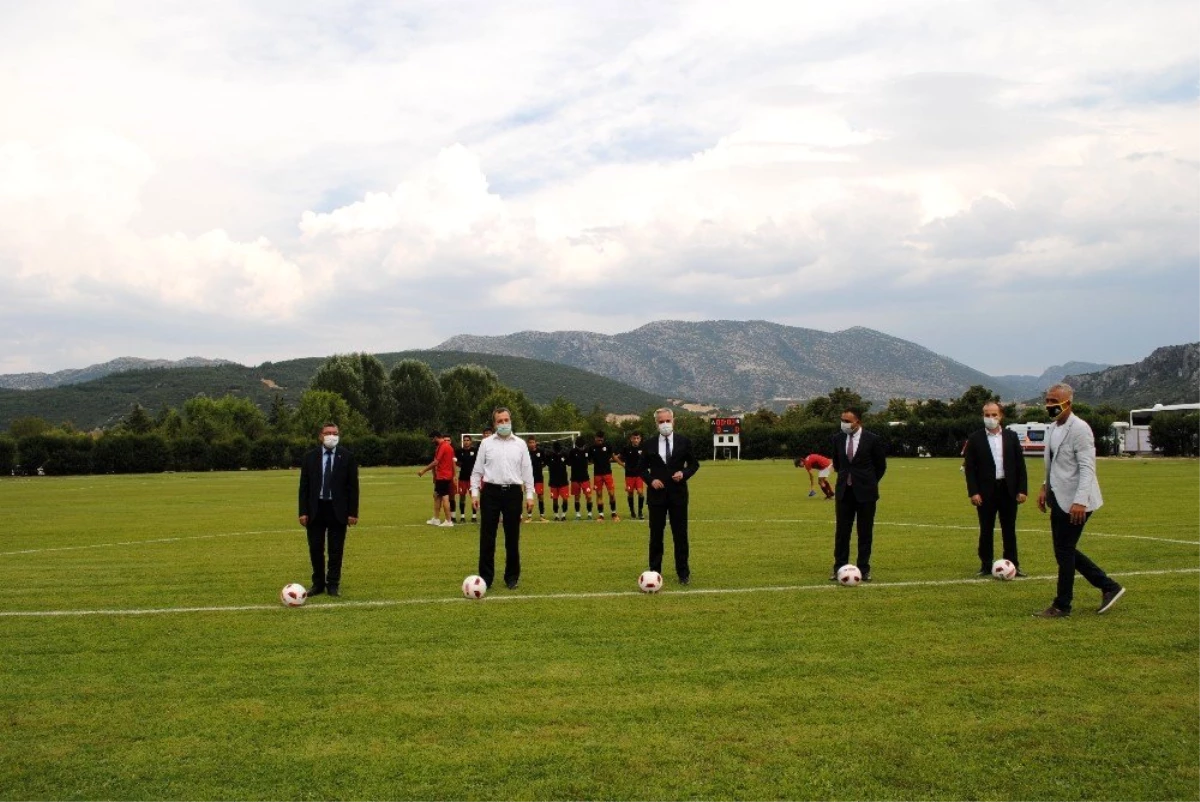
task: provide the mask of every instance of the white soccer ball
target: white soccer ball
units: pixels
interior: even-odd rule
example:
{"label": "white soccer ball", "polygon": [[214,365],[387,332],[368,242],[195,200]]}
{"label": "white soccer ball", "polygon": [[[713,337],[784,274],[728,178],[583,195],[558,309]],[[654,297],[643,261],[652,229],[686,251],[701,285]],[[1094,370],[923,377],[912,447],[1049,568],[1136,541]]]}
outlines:
{"label": "white soccer ball", "polygon": [[1017,567],[1010,561],[1006,559],[995,560],[992,566],[991,571],[992,575],[998,579],[1007,581],[1015,578],[1017,573]]}
{"label": "white soccer ball", "polygon": [[304,605],[308,596],[306,588],[298,583],[291,583],[286,585],[281,589],[279,597],[282,604],[289,607],[298,607]]}
{"label": "white soccer ball", "polygon": [[841,584],[847,586],[855,586],[860,584],[862,580],[862,575],[858,567],[852,564],[848,564],[839,568],[836,573],[837,581]]}
{"label": "white soccer ball", "polygon": [[464,596],[469,599],[482,599],[486,594],[487,590],[487,586],[484,580],[479,575],[469,575],[464,580],[462,584],[462,591]]}
{"label": "white soccer ball", "polygon": [[638,585],[640,590],[645,593],[656,593],[663,587],[663,578],[661,574],[655,571],[647,570],[640,574],[638,581]]}

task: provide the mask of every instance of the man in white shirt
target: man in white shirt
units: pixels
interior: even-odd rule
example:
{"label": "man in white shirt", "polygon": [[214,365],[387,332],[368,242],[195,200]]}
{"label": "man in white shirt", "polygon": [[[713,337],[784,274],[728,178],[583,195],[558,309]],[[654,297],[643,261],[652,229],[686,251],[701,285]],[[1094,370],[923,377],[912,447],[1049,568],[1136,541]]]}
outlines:
{"label": "man in white shirt", "polygon": [[994,533],[997,516],[1001,527],[1004,559],[1009,560],[1018,569],[1017,576],[1024,577],[1018,558],[1016,523],[1018,508],[1027,498],[1027,469],[1020,440],[1016,433],[1003,427],[1003,411],[999,403],[991,400],[982,406],[984,427],[972,433],[967,440],[963,452],[963,466],[969,501],[976,509],[980,528],[977,552],[980,560],[979,576],[990,576],[994,553]]}
{"label": "man in white shirt", "polygon": [[495,575],[495,548],[499,523],[503,516],[506,557],[504,580],[508,589],[515,589],[518,585],[521,570],[519,550],[519,539],[522,516],[521,501],[525,496],[525,512],[532,514],[535,494],[532,466],[528,445],[513,434],[510,409],[499,407],[493,411],[494,434],[480,443],[470,480],[472,508],[480,512],[480,547],[478,572],[490,589]]}
{"label": "man in white shirt", "polygon": [[1073,388],[1063,382],[1048,389],[1045,399],[1047,414],[1056,421],[1047,433],[1047,445],[1044,456],[1045,479],[1038,496],[1038,508],[1043,514],[1049,510],[1054,553],[1058,568],[1057,594],[1051,606],[1034,616],[1045,618],[1063,618],[1070,615],[1072,607],[1074,575],[1077,570],[1091,584],[1101,591],[1101,603],[1097,613],[1106,613],[1126,591],[1123,587],[1106,575],[1102,569],[1077,549],[1086,521],[1103,503],[1096,475],[1094,436],[1089,425],[1072,412]]}

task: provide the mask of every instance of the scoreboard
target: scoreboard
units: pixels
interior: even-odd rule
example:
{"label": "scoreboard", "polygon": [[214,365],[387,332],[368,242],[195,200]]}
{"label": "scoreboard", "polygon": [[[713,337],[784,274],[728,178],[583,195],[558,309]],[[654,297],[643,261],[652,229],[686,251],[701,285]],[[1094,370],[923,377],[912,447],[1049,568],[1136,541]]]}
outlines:
{"label": "scoreboard", "polygon": [[742,419],[739,417],[715,417],[711,419],[711,430],[713,435],[734,434],[740,434]]}

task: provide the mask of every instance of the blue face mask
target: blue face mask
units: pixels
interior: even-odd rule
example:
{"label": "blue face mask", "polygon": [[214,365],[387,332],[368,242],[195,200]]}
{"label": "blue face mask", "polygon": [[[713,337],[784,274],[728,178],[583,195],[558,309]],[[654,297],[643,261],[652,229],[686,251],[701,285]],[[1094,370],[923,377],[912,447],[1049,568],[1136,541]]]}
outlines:
{"label": "blue face mask", "polygon": [[502,437],[509,437],[512,433],[512,428],[511,423],[505,423],[503,424],[498,424],[496,428],[496,434]]}

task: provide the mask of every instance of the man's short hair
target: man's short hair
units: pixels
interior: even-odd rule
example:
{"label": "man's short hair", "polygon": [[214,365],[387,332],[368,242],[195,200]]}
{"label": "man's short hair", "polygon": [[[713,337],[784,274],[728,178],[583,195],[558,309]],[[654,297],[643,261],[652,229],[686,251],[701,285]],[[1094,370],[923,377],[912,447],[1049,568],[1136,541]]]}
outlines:
{"label": "man's short hair", "polygon": [[985,411],[989,406],[995,406],[1002,417],[1004,413],[1001,404],[997,401],[987,401],[981,406],[981,411]]}
{"label": "man's short hair", "polygon": [[437,430],[432,430],[428,433],[429,438],[441,438],[442,434]]}
{"label": "man's short hair", "polygon": [[1046,392],[1047,395],[1053,394],[1059,397],[1059,400],[1073,400],[1074,390],[1072,386],[1063,382],[1059,382],[1048,388]]}
{"label": "man's short hair", "polygon": [[857,421],[861,421],[864,413],[861,407],[855,406],[848,406],[843,410],[843,414],[848,412],[854,415]]}
{"label": "man's short hair", "polygon": [[655,410],[654,414],[655,420],[661,414],[665,413],[671,416],[672,421],[673,419],[673,411],[669,408],[663,407]]}
{"label": "man's short hair", "polygon": [[605,432],[601,431],[596,431],[595,433],[595,437],[603,438],[607,437],[606,436]]}
{"label": "man's short hair", "polygon": [[327,421],[321,424],[320,431],[322,431],[327,428],[339,428],[337,423],[332,421]]}
{"label": "man's short hair", "polygon": [[493,409],[492,414],[492,420],[494,424],[497,415],[501,413],[508,413],[510,416],[510,420],[512,414],[510,409],[506,407],[502,406],[498,406]]}

